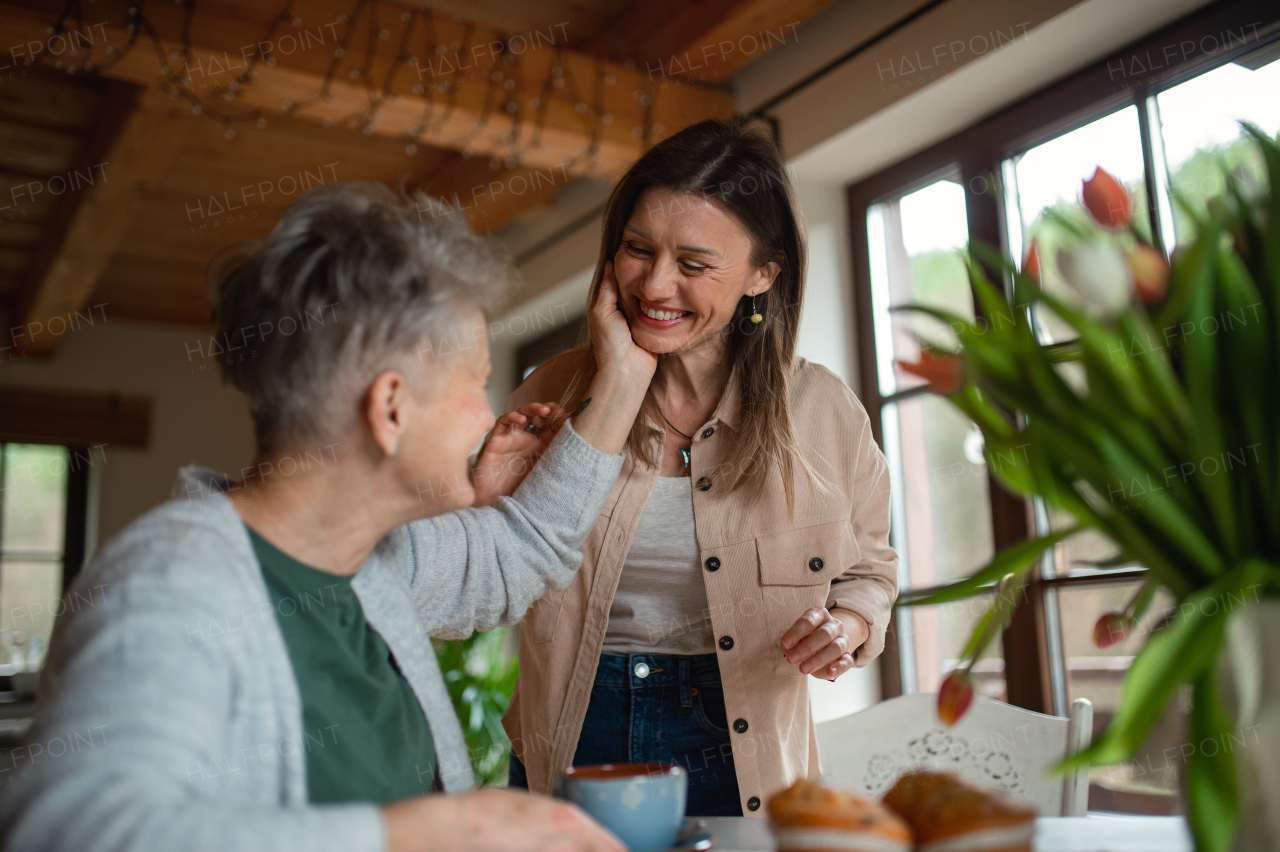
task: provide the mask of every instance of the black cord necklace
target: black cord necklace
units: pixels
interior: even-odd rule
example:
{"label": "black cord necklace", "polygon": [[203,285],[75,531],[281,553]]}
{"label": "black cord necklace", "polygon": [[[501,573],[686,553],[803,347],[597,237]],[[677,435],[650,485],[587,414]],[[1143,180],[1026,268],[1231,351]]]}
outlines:
{"label": "black cord necklace", "polygon": [[[685,433],[675,427],[667,417],[655,399],[655,405],[661,417],[673,431],[692,442],[693,436]],[[686,470],[690,467],[691,455],[690,449],[678,448]]]}

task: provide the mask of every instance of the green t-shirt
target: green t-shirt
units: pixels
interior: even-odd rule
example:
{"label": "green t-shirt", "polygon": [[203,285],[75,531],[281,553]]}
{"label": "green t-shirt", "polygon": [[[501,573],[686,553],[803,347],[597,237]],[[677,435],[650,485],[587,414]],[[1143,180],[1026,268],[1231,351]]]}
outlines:
{"label": "green t-shirt", "polygon": [[435,772],[435,753],[428,723],[410,685],[398,669],[384,640],[367,624],[362,607],[351,586],[352,578],[327,573],[297,562],[249,528],[249,534],[288,649],[302,701],[305,755],[310,803],[371,802],[381,804],[432,791]]}

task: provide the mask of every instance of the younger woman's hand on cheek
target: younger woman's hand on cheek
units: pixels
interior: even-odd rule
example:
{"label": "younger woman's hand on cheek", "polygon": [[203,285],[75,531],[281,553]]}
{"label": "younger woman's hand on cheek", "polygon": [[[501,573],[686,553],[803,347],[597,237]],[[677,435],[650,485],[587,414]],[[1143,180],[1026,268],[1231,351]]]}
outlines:
{"label": "younger woman's hand on cheek", "polygon": [[611,261],[605,264],[599,289],[589,316],[589,327],[595,363],[595,373],[572,414],[573,428],[581,437],[597,449],[610,454],[621,453],[654,375],[658,361],[657,356],[636,344],[625,315],[619,307],[619,291]]}
{"label": "younger woman's hand on cheek", "polygon": [[607,262],[604,267],[601,284],[596,301],[591,310],[590,329],[598,370],[616,372],[622,378],[642,380],[646,386],[657,367],[657,356],[637,345],[632,337],[630,328],[625,315],[620,309],[618,304],[620,296],[612,262]]}
{"label": "younger woman's hand on cheek", "polygon": [[853,653],[868,638],[869,632],[863,619],[851,613],[852,631],[861,635],[851,635],[851,628],[825,608],[815,607],[805,612],[783,635],[780,643],[789,662],[798,666],[801,673],[832,681],[853,667]]}

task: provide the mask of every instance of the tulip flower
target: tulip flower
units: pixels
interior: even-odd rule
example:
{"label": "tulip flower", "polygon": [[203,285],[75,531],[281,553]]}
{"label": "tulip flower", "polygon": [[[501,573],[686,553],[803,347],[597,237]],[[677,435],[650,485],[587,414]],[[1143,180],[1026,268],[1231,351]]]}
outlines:
{"label": "tulip flower", "polygon": [[932,391],[944,395],[951,395],[959,392],[964,387],[964,369],[963,360],[957,355],[923,349],[917,362],[896,361],[903,371],[925,378]]}
{"label": "tulip flower", "polygon": [[1132,621],[1122,613],[1112,612],[1100,617],[1094,626],[1093,639],[1096,648],[1104,649],[1120,642],[1127,638],[1132,626]]}
{"label": "tulip flower", "polygon": [[1149,245],[1140,243],[1128,256],[1128,260],[1135,290],[1141,300],[1148,305],[1159,302],[1167,292],[1170,274],[1169,264],[1161,253]]}
{"label": "tulip flower", "polygon": [[1022,274],[1038,282],[1040,281],[1040,266],[1039,251],[1037,242],[1033,239],[1027,251],[1022,264]]}
{"label": "tulip flower", "polygon": [[1083,197],[1084,205],[1095,220],[1108,229],[1119,230],[1129,227],[1131,220],[1131,200],[1128,193],[1115,177],[1100,167],[1095,169],[1093,177],[1083,182]]}
{"label": "tulip flower", "polygon": [[1060,249],[1057,256],[1058,267],[1064,278],[1083,299],[1085,311],[1095,317],[1114,318],[1129,304],[1134,286],[1129,264],[1118,248],[1108,243],[1086,243],[1070,251]]}
{"label": "tulip flower", "polygon": [[954,670],[946,677],[939,690],[937,701],[937,713],[940,720],[949,727],[955,724],[967,711],[972,702],[974,695],[971,676],[967,667]]}

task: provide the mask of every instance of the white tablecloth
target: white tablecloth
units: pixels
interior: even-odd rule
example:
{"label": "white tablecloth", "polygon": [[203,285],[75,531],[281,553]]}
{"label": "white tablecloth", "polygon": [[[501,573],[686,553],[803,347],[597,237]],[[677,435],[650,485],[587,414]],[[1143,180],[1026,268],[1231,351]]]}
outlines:
{"label": "white tablecloth", "polygon": [[[1193,852],[1193,842],[1182,817],[1162,817],[1090,816],[1086,817],[1051,817],[1038,819],[1034,844],[1035,852]],[[706,829],[715,839],[715,852],[774,852],[775,848],[766,819],[735,817],[705,817]]]}

